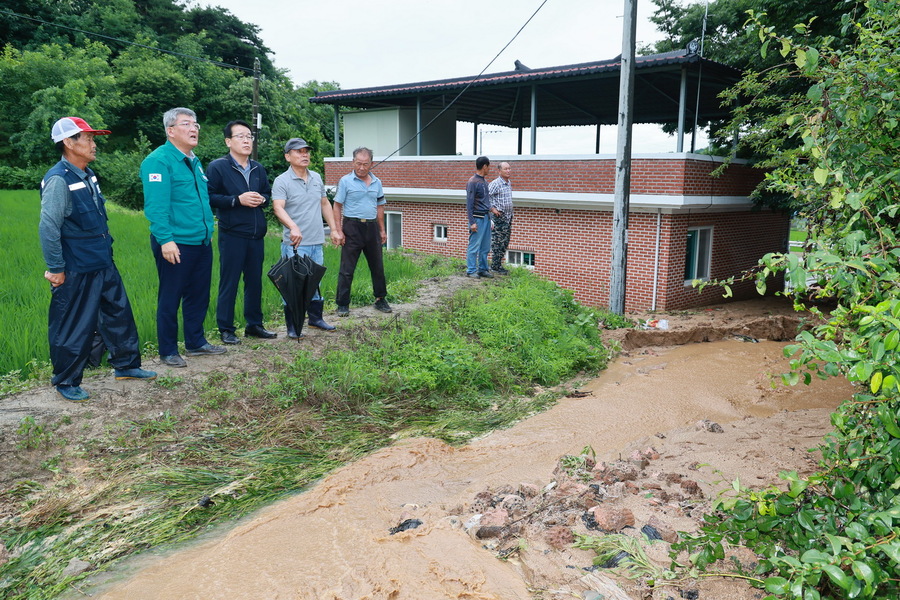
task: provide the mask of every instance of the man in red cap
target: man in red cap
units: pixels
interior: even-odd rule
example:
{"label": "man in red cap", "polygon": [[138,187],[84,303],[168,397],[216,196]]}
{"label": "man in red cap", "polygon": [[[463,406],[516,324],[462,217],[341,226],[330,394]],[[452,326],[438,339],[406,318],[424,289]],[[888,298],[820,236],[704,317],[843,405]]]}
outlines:
{"label": "man in red cap", "polygon": [[108,230],[104,199],[94,174],[88,166],[96,157],[95,135],[108,135],[111,131],[92,129],[82,118],[64,117],[52,126],[51,136],[62,156],[61,160],[47,172],[41,183],[41,215],[39,229],[41,245],[47,268],[44,275],[51,285],[48,335],[53,373],[52,382],[65,399],[77,402],[87,401],[90,395],[80,387],[84,369],[90,355],[95,332],[99,333],[109,351],[109,362],[114,366],[116,379],[155,379],[156,373],[141,369],[140,345],[131,307],[121,278],[112,258],[112,239]]}

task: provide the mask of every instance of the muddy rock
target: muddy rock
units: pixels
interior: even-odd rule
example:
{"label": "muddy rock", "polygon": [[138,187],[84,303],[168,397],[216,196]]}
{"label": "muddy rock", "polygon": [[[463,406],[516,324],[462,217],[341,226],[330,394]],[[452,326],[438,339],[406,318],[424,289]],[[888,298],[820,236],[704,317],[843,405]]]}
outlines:
{"label": "muddy rock", "polygon": [[556,549],[561,550],[569,546],[574,543],[574,535],[570,528],[565,526],[554,526],[547,529],[544,535],[544,539],[548,545]]}
{"label": "muddy rock", "polygon": [[602,463],[595,468],[593,474],[596,480],[601,481],[606,484],[610,484],[621,481],[633,481],[637,479],[640,470],[634,465],[624,461],[616,461],[609,464]]}
{"label": "muddy rock", "polygon": [[471,507],[472,512],[481,513],[493,507],[494,496],[489,490],[485,490],[478,493],[475,497]]}
{"label": "muddy rock", "polygon": [[674,473],[668,473],[660,476],[660,478],[670,485],[679,484],[682,480],[684,476]]}
{"label": "muddy rock", "polygon": [[520,515],[526,511],[526,507],[527,505],[525,499],[517,494],[508,494],[503,496],[499,504],[500,508],[504,509],[512,516]]}
{"label": "muddy rock", "polygon": [[718,423],[711,421],[707,419],[702,420],[697,422],[695,428],[699,431],[707,431],[713,433],[723,433],[724,431],[722,427]]}
{"label": "muddy rock", "polygon": [[678,535],[672,527],[661,519],[655,514],[648,519],[647,524],[655,529],[663,540],[671,544],[678,540]]}
{"label": "muddy rock", "polygon": [[703,497],[703,493],[698,483],[692,480],[685,479],[681,481],[680,486],[683,491],[689,495],[693,497]]}
{"label": "muddy rock", "polygon": [[634,526],[635,522],[634,516],[631,510],[622,508],[600,505],[589,510],[589,512],[600,529],[610,532],[619,532],[627,526]]}
{"label": "muddy rock", "polygon": [[502,537],[505,533],[506,528],[498,526],[483,526],[479,527],[475,535],[476,539],[493,539]]}
{"label": "muddy rock", "polygon": [[548,493],[549,497],[557,499],[568,498],[575,502],[583,495],[593,494],[593,490],[586,484],[573,481],[563,481]]}
{"label": "muddy rock", "polygon": [[534,498],[540,494],[540,487],[534,484],[528,483],[520,483],[518,487],[518,493],[523,497],[527,499]]}
{"label": "muddy rock", "polygon": [[501,508],[490,510],[482,514],[480,521],[481,528],[490,527],[503,527],[507,525],[510,519],[508,510]]}

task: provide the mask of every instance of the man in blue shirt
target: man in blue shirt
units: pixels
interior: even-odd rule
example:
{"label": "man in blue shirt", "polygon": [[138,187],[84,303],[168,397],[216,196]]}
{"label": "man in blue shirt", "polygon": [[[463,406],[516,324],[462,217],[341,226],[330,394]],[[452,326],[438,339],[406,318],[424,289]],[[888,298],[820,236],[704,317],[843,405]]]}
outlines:
{"label": "man in blue shirt", "polygon": [[63,158],[45,175],[41,183],[41,211],[39,234],[47,269],[43,275],[51,284],[48,337],[53,373],[52,382],[65,399],[76,402],[87,401],[91,396],[79,386],[91,352],[95,331],[99,332],[109,352],[109,361],[115,369],[116,379],[155,379],[157,373],[141,369],[140,345],[131,307],[123,283],[112,256],[112,238],[108,230],[104,199],[93,172],[87,165],[96,158],[95,135],[109,135],[110,131],[93,129],[79,117],[64,117],[53,124],[51,136]]}
{"label": "man in blue shirt", "polygon": [[387,240],[384,218],[384,206],[386,202],[380,180],[372,173],[373,153],[369,148],[361,147],[353,151],[353,171],[341,178],[334,202],[335,218],[339,232],[343,235],[341,258],[336,294],[337,314],[342,317],[348,316],[352,281],[360,253],[364,254],[371,273],[373,292],[376,299],[373,307],[382,312],[389,313],[393,311],[385,299],[387,293],[383,265],[382,246]]}
{"label": "man in blue shirt", "polygon": [[476,172],[468,181],[466,187],[466,206],[469,229],[469,239],[467,253],[467,276],[473,278],[494,278],[489,269],[487,258],[491,243],[491,227],[490,212],[491,206],[488,185],[485,177],[488,173],[490,168],[490,160],[484,156],[476,158]]}

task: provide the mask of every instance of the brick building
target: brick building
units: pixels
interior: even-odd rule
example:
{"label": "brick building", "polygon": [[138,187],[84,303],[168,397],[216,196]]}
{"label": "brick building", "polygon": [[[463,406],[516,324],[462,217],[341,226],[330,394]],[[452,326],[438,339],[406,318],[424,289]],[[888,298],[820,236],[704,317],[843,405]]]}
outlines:
{"label": "brick building", "polygon": [[[736,160],[718,179],[709,175],[723,159],[692,154],[661,154],[633,157],[632,166],[626,294],[626,310],[675,310],[722,301],[722,289],[708,288],[700,294],[691,284],[692,279],[728,278],[754,266],[763,254],[788,248],[789,218],[783,213],[753,210],[749,195],[762,175]],[[592,156],[491,156],[493,165],[506,160],[513,165],[514,226],[507,259],[512,263],[525,266],[573,291],[580,302],[596,306],[608,306],[615,157]],[[464,185],[474,171],[474,157],[455,156],[394,157],[380,163],[375,171],[385,186],[388,246],[464,258],[468,239]],[[326,185],[335,186],[341,176],[351,170],[349,159],[326,159]],[[735,299],[756,295],[752,281],[732,286]]]}
{"label": "brick building", "polygon": [[[517,62],[515,71],[452,79],[317,93],[309,102],[335,106],[335,158],[325,160],[326,185],[333,186],[350,170],[350,154],[357,145],[374,149],[377,174],[386,188],[388,247],[401,247],[464,258],[469,234],[465,214],[465,183],[474,171],[475,156],[457,156],[455,134],[457,122],[506,127],[519,129],[517,156],[490,156],[492,163],[511,162],[515,213],[508,262],[528,267],[574,292],[579,301],[596,306],[608,306],[612,239],[612,214],[616,164],[615,157],[599,155],[599,127],[617,122],[620,58],[605,61],[532,69]],[[722,301],[722,290],[711,287],[700,293],[690,284],[693,279],[725,279],[753,267],[764,253],[788,249],[789,218],[786,214],[752,210],[751,193],[763,175],[736,159],[718,177],[710,175],[724,160],[683,150],[688,118],[704,120],[728,118],[729,110],[721,106],[718,94],[739,80],[740,72],[686,50],[635,58],[634,123],[670,123],[677,129],[676,153],[631,156],[630,198],[625,309],[630,310],[674,310]],[[596,154],[550,156],[537,154],[538,128],[590,124],[598,128]],[[734,298],[748,297],[756,293],[752,282],[733,285]],[[523,153],[526,129],[530,136],[530,154]],[[342,117],[345,149],[339,149]]]}

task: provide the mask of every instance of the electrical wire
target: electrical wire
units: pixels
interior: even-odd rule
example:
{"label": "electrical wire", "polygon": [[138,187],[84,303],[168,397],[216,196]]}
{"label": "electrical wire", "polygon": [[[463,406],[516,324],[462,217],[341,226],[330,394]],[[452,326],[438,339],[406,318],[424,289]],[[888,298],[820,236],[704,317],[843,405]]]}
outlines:
{"label": "electrical wire", "polygon": [[4,9],[0,9],[0,13],[62,29],[117,42],[122,44],[134,46],[163,53],[208,63],[218,66],[228,68],[232,68],[252,73],[254,69],[223,62],[154,47],[95,32],[80,29],[50,22],[38,18],[20,14]]}
{"label": "electrical wire", "polygon": [[445,113],[461,98],[473,84],[478,81],[487,70],[513,42],[540,11],[545,6],[549,0],[544,0],[513,36],[480,72],[470,81],[466,85],[443,109],[404,143],[391,153],[372,167],[373,169],[393,156],[408,145]]}

